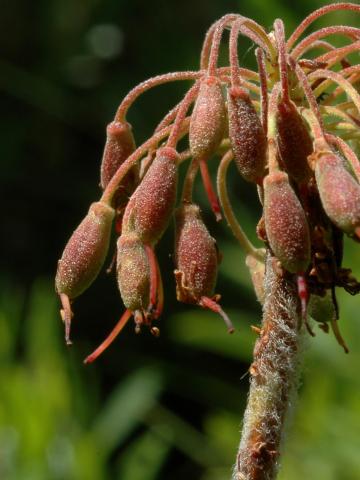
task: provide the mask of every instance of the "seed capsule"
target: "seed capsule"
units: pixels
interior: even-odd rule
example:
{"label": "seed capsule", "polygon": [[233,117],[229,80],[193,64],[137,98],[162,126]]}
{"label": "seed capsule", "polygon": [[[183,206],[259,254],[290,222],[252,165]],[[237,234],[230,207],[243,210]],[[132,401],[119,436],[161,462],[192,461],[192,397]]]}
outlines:
{"label": "seed capsule", "polygon": [[162,235],[168,224],[175,206],[178,174],[177,164],[179,160],[177,152],[173,148],[165,147],[158,150],[157,154],[153,162],[149,168],[144,178],[131,197],[125,210],[122,227],[124,233],[135,232],[144,244],[154,245]]}
{"label": "seed capsule", "polygon": [[307,158],[313,151],[313,147],[312,140],[304,122],[295,105],[291,102],[281,101],[278,106],[277,118],[278,144],[281,160],[289,176],[295,181],[300,184],[305,182],[313,175],[308,163]]}
{"label": "seed capsule", "polygon": [[72,235],[65,248],[61,258],[58,263],[58,267],[55,281],[56,287],[56,291],[60,294],[65,294],[71,299],[75,298],[85,291],[96,278],[105,260],[109,245],[112,224],[115,212],[110,206],[100,202],[96,202],[91,205],[87,215]]}
{"label": "seed capsule", "polygon": [[219,298],[218,294],[212,297],[214,290],[216,281],[219,258],[215,240],[211,237],[201,218],[199,207],[193,204],[183,204],[177,211],[175,215],[176,223],[175,252],[175,259],[177,268],[174,272],[175,276],[177,297],[178,300],[185,303],[196,304],[213,311],[222,317],[228,329],[228,333],[233,333],[234,328],[229,318],[217,302]]}
{"label": "seed capsule", "polygon": [[278,171],[268,175],[264,181],[264,199],[265,225],[267,237],[271,248],[285,269],[292,273],[304,273],[308,267],[310,260],[310,238],[309,229],[305,214],[300,202],[289,183],[288,175],[284,172]]}
{"label": "seed capsule", "polygon": [[143,244],[135,233],[127,233],[120,236],[117,242],[117,280],[122,299],[126,307],[133,312],[146,309],[149,303],[150,279],[150,270],[148,258]]}
{"label": "seed capsule", "polygon": [[220,80],[213,76],[208,76],[201,81],[199,92],[191,118],[189,130],[189,142],[192,155],[197,158],[207,159],[213,154],[220,144],[225,132],[226,124],[226,113],[225,104],[222,93]]}
{"label": "seed capsule", "polygon": [[[107,136],[101,166],[101,185],[102,189],[105,189],[110,180],[121,165],[135,150],[135,143],[130,123],[113,121],[107,127]],[[132,169],[122,183],[122,188],[126,190],[127,185],[129,182],[131,187],[134,182],[134,176],[136,176],[136,172]]]}
{"label": "seed capsule", "polygon": [[65,339],[67,344],[71,344],[70,337],[70,329],[72,314],[70,301],[78,296],[86,290],[96,278],[105,260],[109,246],[112,223],[116,212],[109,206],[101,202],[96,202],[91,205],[87,215],[74,232],[69,240],[59,261],[55,281],[55,288],[60,297],[62,305],[61,315],[65,325]]}
{"label": "seed capsule", "polygon": [[233,87],[228,89],[228,96],[229,137],[234,155],[234,161],[240,173],[247,181],[259,183],[265,174],[266,160],[266,139],[262,125],[255,109],[247,92],[243,89],[239,87]]}
{"label": "seed capsule", "polygon": [[202,296],[209,297],[213,295],[217,276],[218,262],[218,254],[215,241],[210,235],[201,218],[199,206],[192,204],[183,204],[176,212],[175,260],[177,269],[175,273],[177,284],[177,299],[182,302],[196,304],[199,302]]}
{"label": "seed capsule", "polygon": [[360,186],[356,179],[348,172],[344,166],[342,158],[330,152],[318,156],[315,160],[315,175],[322,204],[326,213],[335,225],[347,234],[352,235],[357,234],[360,239]]}

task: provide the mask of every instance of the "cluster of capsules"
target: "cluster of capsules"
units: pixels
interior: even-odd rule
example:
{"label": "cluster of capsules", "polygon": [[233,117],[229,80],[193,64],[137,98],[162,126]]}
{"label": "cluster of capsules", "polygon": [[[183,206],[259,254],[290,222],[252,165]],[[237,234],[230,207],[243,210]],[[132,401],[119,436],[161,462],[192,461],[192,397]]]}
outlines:
{"label": "cluster of capsules", "polygon": [[[199,207],[192,199],[193,184],[199,169],[210,205],[218,221],[224,216],[246,253],[246,260],[258,300],[264,302],[265,250],[269,249],[278,259],[279,269],[297,282],[302,322],[313,336],[308,316],[319,322],[325,332],[331,326],[337,339],[347,352],[347,347],[340,334],[337,323],[339,316],[334,287],[342,287],[351,294],[359,293],[360,285],[348,269],[342,267],[344,233],[356,241],[360,241],[360,165],[357,156],[360,149],[360,64],[351,64],[351,58],[360,50],[360,28],[338,25],[320,29],[301,39],[303,33],[312,22],[331,11],[344,10],[360,13],[360,5],[339,3],[326,6],[310,14],[286,41],[283,22],[277,18],[270,34],[252,20],[237,14],[227,14],[211,26],[204,40],[199,71],[178,72],[157,76],[138,85],[124,98],[107,130],[107,137],[101,165],[101,199],[90,206],[89,212],[72,235],[58,263],[56,289],[62,304],[61,315],[65,325],[66,342],[70,344],[71,303],[95,280],[106,259],[113,228],[117,236],[116,264],[117,280],[125,312],[108,337],[84,362],[92,362],[111,343],[132,316],[138,333],[145,324],[155,336],[160,332],[153,324],[163,311],[163,287],[155,249],[171,220],[175,218],[175,282],[178,301],[207,308],[221,315],[230,332],[234,331],[232,323],[219,305],[220,296],[214,294],[220,256],[215,242],[203,221]],[[138,96],[156,85],[178,80],[189,80],[194,82],[182,100],[169,111],[148,140],[136,148],[131,126],[126,119],[128,110]],[[243,179],[257,187],[263,213],[256,232],[267,248],[254,248],[233,214],[226,186],[227,169],[232,160]],[[249,37],[256,45],[257,72],[239,66],[238,39],[240,34]],[[218,67],[219,50],[225,30],[229,30],[229,66]],[[179,164],[190,159],[179,204],[176,206]],[[216,194],[208,169],[209,160],[222,156],[218,166]],[[336,47],[323,38],[341,34],[347,41],[346,46]],[[178,141],[187,136],[189,149],[177,151]]]}

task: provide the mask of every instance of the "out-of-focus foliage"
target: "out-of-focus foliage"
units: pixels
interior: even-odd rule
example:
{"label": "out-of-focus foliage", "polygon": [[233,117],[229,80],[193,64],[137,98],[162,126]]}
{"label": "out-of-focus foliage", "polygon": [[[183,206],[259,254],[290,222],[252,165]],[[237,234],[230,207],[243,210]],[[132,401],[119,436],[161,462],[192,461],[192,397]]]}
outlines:
{"label": "out-of-focus foliage", "polygon": [[[130,326],[94,366],[82,366],[82,359],[105,337],[122,310],[113,276],[103,276],[74,304],[74,347],[66,349],[52,281],[56,262],[65,243],[91,202],[98,197],[98,169],[106,128],[120,100],[132,86],[150,76],[166,71],[196,68],[203,35],[210,24],[224,13],[238,10],[269,27],[276,16],[284,18],[288,33],[306,13],[326,2],[318,1],[295,2],[254,0],[250,2],[160,2],[97,0],[79,2],[58,0],[31,2],[15,0],[2,9],[0,34],[2,113],[0,120],[1,190],[4,194],[2,223],[3,231],[0,321],[0,479],[5,480],[152,480],[176,479],[227,480],[235,457],[248,383],[247,371],[255,338],[249,327],[260,321],[260,308],[251,289],[243,255],[225,225],[216,225],[202,201],[208,225],[224,256],[217,291],[223,295],[222,303],[236,325],[237,332],[231,337],[215,315],[176,304],[171,260],[172,232],[167,233],[160,246],[160,261],[165,272],[166,302],[159,340],[145,334],[136,338]],[[346,356],[333,338],[316,328],[317,338],[308,340],[302,387],[290,424],[280,478],[288,480],[312,479],[351,480],[359,479],[360,383],[358,372],[360,349],[359,299],[340,294],[341,328],[351,351]],[[141,142],[164,113],[180,98],[184,87],[173,85],[147,95],[133,107],[129,117]],[[234,170],[229,176],[229,188],[238,217],[255,242],[256,199]],[[358,245],[348,242],[345,266],[351,266],[360,277]],[[317,24],[357,22],[352,15],[342,13],[327,16]],[[249,42],[242,39],[243,62],[253,61]],[[195,195],[202,200],[203,192],[199,185]]]}
{"label": "out-of-focus foliage", "polygon": [[[253,337],[248,323],[256,323],[256,315],[238,309],[230,312],[239,326],[239,332],[232,336],[223,335],[218,321],[210,314],[199,311],[177,313],[166,318],[170,325],[165,341],[179,349],[177,362],[157,356],[155,339],[146,359],[138,362],[138,368],[130,367],[126,375],[121,375],[104,400],[96,374],[83,366],[77,344],[69,351],[63,345],[62,332],[50,283],[42,279],[34,282],[28,298],[20,289],[2,283],[0,322],[1,389],[0,416],[0,477],[5,480],[99,479],[116,478],[128,480],[167,478],[167,465],[171,465],[175,450],[184,459],[174,469],[174,478],[181,478],[184,463],[188,473],[204,480],[227,479],[238,439],[247,379],[239,377],[247,371],[239,369],[232,384],[225,378],[230,376],[220,368],[230,359],[234,369],[239,359],[250,363]],[[340,298],[342,316],[341,326],[352,353],[346,356],[332,337],[318,330],[316,339],[308,341],[303,381],[299,400],[296,404],[286,440],[286,451],[280,478],[295,480],[305,478],[356,479],[360,468],[358,452],[358,434],[360,427],[360,384],[357,372],[360,359],[360,349],[356,340],[360,333],[355,317],[354,298]],[[203,356],[215,358],[212,370],[197,365],[189,366],[185,358]],[[196,412],[183,411],[178,402],[182,397],[196,408]],[[348,262],[355,258],[357,248],[349,246]],[[120,349],[123,339],[113,346]],[[116,356],[121,362],[121,349]],[[174,396],[174,402],[169,401],[168,395]]]}

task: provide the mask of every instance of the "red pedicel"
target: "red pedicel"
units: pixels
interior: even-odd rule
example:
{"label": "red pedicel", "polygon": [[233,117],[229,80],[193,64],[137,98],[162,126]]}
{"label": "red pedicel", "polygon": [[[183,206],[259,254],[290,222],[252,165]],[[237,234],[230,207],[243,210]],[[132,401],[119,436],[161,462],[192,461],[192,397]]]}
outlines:
{"label": "red pedicel", "polygon": [[[90,355],[85,358],[84,363],[91,363],[99,357],[103,352],[116,338],[126,325],[131,317],[134,316],[137,333],[143,324],[151,325],[151,320],[156,319],[160,315],[162,306],[161,289],[161,280],[156,259],[152,251],[151,256],[146,250],[151,248],[143,244],[134,232],[119,236],[117,243],[117,276],[118,284],[123,302],[127,308],[113,329],[103,342]],[[157,327],[150,327],[151,334],[158,335],[159,331]],[[149,312],[149,304],[152,294],[154,297],[152,301],[153,311]],[[153,275],[152,269],[156,269],[155,277],[159,277],[157,282]],[[152,279],[154,284],[152,289]]]}

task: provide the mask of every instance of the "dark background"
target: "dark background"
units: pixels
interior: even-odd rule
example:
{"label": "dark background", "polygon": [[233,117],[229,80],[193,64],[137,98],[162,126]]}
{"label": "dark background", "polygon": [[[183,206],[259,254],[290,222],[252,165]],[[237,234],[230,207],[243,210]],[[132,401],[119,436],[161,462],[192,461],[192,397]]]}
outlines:
{"label": "dark background", "polygon": [[[268,29],[277,16],[284,19],[289,34],[303,16],[326,2],[318,1],[288,2],[279,0],[170,2],[75,0],[2,1],[0,24],[0,86],[1,100],[0,139],[2,210],[0,297],[0,477],[5,480],[102,479],[142,480],[169,479],[228,480],[239,440],[239,430],[248,388],[248,374],[254,337],[248,326],[259,323],[261,311],[250,286],[243,255],[225,224],[216,225],[205,201],[201,185],[195,191],[208,226],[224,254],[217,290],[222,296],[222,304],[237,326],[232,338],[216,315],[176,303],[171,258],[173,235],[171,227],[157,248],[164,279],[166,301],[159,340],[145,333],[136,337],[130,325],[94,365],[84,367],[81,360],[101,342],[123,311],[114,275],[101,274],[93,286],[74,303],[73,348],[66,349],[53,283],[57,261],[70,234],[84,216],[90,203],[99,197],[99,167],[105,136],[105,130],[122,98],[134,85],[155,74],[198,68],[202,40],[209,25],[225,13],[236,12],[252,17]],[[357,299],[340,295],[342,328],[352,354],[346,357],[333,339],[317,329],[317,337],[308,341],[301,396],[289,431],[281,478],[289,480],[321,478],[347,480],[359,479],[360,386],[358,371],[360,356]],[[181,98],[189,84],[182,82],[157,88],[140,98],[128,113],[138,145],[147,138],[163,115]],[[238,219],[255,242],[254,228],[260,212],[255,192],[231,170],[228,182]],[[252,67],[254,50],[249,40],[239,40],[240,63]],[[357,24],[353,14],[339,13],[327,16],[316,25],[323,26],[329,22]],[[346,262],[359,272],[358,253],[349,241]]]}

